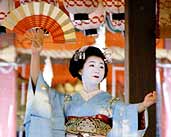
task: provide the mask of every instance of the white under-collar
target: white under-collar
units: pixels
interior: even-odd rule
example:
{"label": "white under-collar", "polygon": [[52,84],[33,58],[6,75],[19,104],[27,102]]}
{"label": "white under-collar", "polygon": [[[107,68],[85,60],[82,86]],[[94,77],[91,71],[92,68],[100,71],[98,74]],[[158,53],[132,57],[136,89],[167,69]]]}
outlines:
{"label": "white under-collar", "polygon": [[102,92],[102,91],[98,89],[98,90],[93,91],[89,92],[85,92],[84,90],[81,90],[80,93],[84,100],[88,101],[89,99],[101,92]]}

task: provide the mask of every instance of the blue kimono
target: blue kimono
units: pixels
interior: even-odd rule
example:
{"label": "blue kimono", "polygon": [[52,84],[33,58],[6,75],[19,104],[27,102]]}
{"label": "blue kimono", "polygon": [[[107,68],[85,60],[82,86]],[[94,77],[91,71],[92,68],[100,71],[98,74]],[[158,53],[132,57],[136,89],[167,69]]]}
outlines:
{"label": "blue kimono", "polygon": [[[66,133],[71,131],[72,133],[76,133],[77,125],[79,120],[74,118],[79,118],[90,117],[98,116],[98,115],[107,117],[112,119],[112,126],[110,130],[109,129],[110,126],[104,129],[109,132],[104,136],[111,137],[142,137],[144,134],[148,124],[147,111],[144,112],[145,122],[145,128],[142,130],[138,130],[138,117],[137,104],[125,104],[118,100],[112,98],[110,94],[106,92],[101,92],[93,97],[87,101],[84,100],[80,94],[81,93],[76,93],[71,96],[62,94],[49,87],[44,80],[42,74],[40,74],[37,82],[35,90],[35,95],[33,89],[31,79],[29,81],[25,118],[24,124],[26,133],[26,137],[65,137]],[[66,122],[69,118],[73,118],[68,123]],[[97,130],[99,133],[103,133],[103,130]],[[103,121],[100,125],[106,125]],[[91,126],[89,126],[90,132],[95,130],[91,130]],[[83,121],[78,124],[86,123]],[[88,121],[91,122],[92,119]],[[77,122],[76,124],[73,122]]]}

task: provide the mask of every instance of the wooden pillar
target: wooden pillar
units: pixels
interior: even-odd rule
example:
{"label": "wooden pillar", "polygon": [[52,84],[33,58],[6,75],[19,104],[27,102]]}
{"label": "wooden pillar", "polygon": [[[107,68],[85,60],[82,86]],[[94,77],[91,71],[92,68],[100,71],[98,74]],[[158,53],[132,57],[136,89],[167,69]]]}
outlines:
{"label": "wooden pillar", "polygon": [[[155,7],[156,1],[154,0],[146,1],[148,0],[125,0],[126,6],[125,18],[126,22],[126,43],[125,54],[126,58],[125,63],[125,93],[129,93],[127,97],[130,103],[140,102],[143,101],[145,94],[146,94],[150,91],[155,90],[156,84],[156,78],[155,80],[156,73],[155,68],[156,70],[155,57]],[[147,132],[146,131],[145,137],[156,137],[156,108],[154,104],[153,106],[148,109],[149,111],[149,126]]]}

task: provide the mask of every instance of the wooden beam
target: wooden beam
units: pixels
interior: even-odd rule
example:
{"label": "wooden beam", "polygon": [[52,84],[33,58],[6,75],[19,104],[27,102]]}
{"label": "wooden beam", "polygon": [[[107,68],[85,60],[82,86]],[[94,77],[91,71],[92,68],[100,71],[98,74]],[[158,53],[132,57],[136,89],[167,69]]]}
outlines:
{"label": "wooden beam", "polygon": [[[126,5],[126,11],[125,15],[126,25],[126,39],[125,58],[126,56],[125,63],[125,70],[126,68],[125,75],[126,73],[125,80],[125,93],[130,93],[127,96],[130,103],[140,102],[142,101],[146,93],[150,91],[155,90],[156,85],[156,81],[155,77],[156,73],[155,71],[156,67],[155,60],[156,62],[155,53],[155,47],[156,49],[155,42],[155,12],[156,6],[155,8],[156,1],[154,0],[147,1],[145,0],[127,0],[125,1]],[[149,126],[147,132],[146,131],[145,137],[155,137],[156,135],[156,108],[154,104],[153,106],[149,108]]]}

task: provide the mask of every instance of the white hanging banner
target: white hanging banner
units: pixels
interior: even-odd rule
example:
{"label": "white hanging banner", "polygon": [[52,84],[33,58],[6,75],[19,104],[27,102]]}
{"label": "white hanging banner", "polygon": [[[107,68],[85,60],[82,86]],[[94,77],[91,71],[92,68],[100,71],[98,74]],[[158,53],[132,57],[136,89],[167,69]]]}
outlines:
{"label": "white hanging banner", "polygon": [[171,135],[170,128],[171,130],[171,122],[170,124],[171,119],[170,114],[171,116],[171,67],[167,67],[169,68],[164,68],[164,76],[163,74],[164,78],[162,79],[164,79],[162,87],[163,87],[162,96],[163,94],[162,98],[163,102],[162,103],[162,112],[166,112],[164,113],[162,113],[162,137],[170,137]]}

